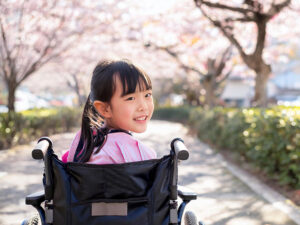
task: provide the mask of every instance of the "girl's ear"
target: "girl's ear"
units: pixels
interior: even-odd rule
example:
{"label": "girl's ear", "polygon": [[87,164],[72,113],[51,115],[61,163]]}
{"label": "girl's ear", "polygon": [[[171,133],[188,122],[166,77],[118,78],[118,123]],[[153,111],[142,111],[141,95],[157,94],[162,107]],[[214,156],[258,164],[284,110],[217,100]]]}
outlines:
{"label": "girl's ear", "polygon": [[96,100],[93,104],[95,108],[101,116],[103,116],[105,119],[110,118],[111,118],[112,114],[111,116],[111,109],[108,103]]}

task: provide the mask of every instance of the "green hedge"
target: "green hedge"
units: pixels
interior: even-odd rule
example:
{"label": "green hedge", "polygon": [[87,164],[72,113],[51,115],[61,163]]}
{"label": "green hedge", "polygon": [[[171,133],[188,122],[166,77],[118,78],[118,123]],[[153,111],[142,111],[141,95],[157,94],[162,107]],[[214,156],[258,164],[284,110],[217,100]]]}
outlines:
{"label": "green hedge", "polygon": [[66,107],[60,107],[62,108],[44,109],[37,109],[29,110],[18,113],[0,113],[0,149],[5,149],[10,147],[16,144],[22,144],[40,137],[43,136],[47,136],[55,133],[66,132],[70,131],[71,128],[79,125],[80,124],[82,109],[77,109]]}
{"label": "green hedge", "polygon": [[188,106],[179,107],[175,107],[169,106],[171,107],[162,107],[155,109],[154,113],[153,114],[152,119],[165,120],[171,121],[175,122],[188,123],[190,114],[192,108]]}
{"label": "green hedge", "polygon": [[[185,107],[184,111],[189,115],[188,123],[192,129],[196,131],[199,138],[205,142],[212,143],[219,149],[234,151],[253,163],[283,184],[291,185],[296,188],[300,188],[300,107],[279,107],[268,109],[250,108],[250,109],[216,108],[209,110],[205,110],[202,108],[194,108],[189,110]],[[167,108],[170,118],[177,117],[172,115],[171,108]],[[185,123],[188,117],[186,115],[182,118]],[[180,109],[174,109],[173,114],[177,113]],[[168,120],[168,117],[163,118]]]}
{"label": "green hedge", "polygon": [[[200,139],[213,144],[220,149],[224,149],[237,152],[269,174],[283,184],[287,184],[300,189],[300,107],[289,108],[285,107],[280,107],[269,109],[239,109],[217,108],[210,110],[205,110],[202,108],[185,107],[168,107],[156,109],[153,116],[154,119],[161,119],[185,123],[189,125],[192,129],[196,131]],[[82,109],[64,108],[57,109],[31,110],[13,114],[3,113],[0,114],[0,149],[8,148],[12,145],[25,143],[41,136],[46,136],[54,133],[70,131],[71,128],[80,124],[81,115]]]}

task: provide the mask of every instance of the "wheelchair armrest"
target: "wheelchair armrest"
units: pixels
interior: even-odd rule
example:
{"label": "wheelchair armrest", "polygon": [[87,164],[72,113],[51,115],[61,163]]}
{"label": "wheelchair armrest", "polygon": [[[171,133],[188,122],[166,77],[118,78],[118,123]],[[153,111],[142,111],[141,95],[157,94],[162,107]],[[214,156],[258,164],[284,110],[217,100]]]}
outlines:
{"label": "wheelchair armrest", "polygon": [[186,187],[178,186],[178,196],[184,201],[189,201],[197,199],[197,194],[187,189]]}
{"label": "wheelchair armrest", "polygon": [[32,205],[32,206],[36,207],[40,206],[43,201],[45,201],[45,194],[44,190],[42,191],[31,194],[27,196],[26,197],[25,203],[28,205]]}

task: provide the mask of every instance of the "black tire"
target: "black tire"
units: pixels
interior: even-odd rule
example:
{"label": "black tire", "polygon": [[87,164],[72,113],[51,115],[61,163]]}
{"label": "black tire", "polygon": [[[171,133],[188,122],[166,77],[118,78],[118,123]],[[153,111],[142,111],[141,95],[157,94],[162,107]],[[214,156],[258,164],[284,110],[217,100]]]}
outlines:
{"label": "black tire", "polygon": [[184,225],[198,225],[197,218],[195,214],[191,211],[187,211],[186,213],[185,211],[184,218]]}
{"label": "black tire", "polygon": [[38,215],[34,216],[31,218],[23,222],[22,225],[41,225],[40,219]]}

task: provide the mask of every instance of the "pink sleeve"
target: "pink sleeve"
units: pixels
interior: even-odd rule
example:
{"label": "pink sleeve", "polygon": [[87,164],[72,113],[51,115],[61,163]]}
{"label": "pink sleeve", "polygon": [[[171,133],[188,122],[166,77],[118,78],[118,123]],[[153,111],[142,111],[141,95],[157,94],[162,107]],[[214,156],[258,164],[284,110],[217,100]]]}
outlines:
{"label": "pink sleeve", "polygon": [[72,143],[68,152],[69,152],[67,158],[67,162],[72,162],[74,158],[75,153],[80,139],[81,131],[79,130],[76,135],[72,142]]}
{"label": "pink sleeve", "polygon": [[63,163],[67,163],[67,159],[69,154],[69,150],[65,152],[62,156],[62,161]]}

